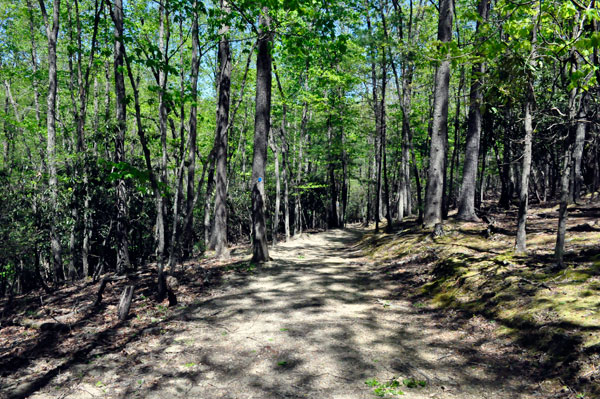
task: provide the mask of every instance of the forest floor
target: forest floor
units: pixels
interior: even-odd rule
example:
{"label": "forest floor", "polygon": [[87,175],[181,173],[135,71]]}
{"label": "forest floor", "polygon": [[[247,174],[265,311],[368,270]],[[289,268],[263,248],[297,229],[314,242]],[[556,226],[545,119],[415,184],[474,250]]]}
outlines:
{"label": "forest floor", "polygon": [[[178,273],[177,305],[157,304],[152,298],[153,280],[151,271],[108,285],[100,306],[93,308],[98,282],[63,289],[41,298],[31,295],[16,298],[9,306],[3,301],[0,335],[0,398],[356,398],[393,397],[450,399],[515,398],[593,398],[597,360],[589,352],[599,328],[566,325],[559,311],[539,310],[529,319],[517,297],[506,297],[507,316],[499,308],[497,295],[515,288],[529,300],[527,309],[533,308],[538,295],[543,298],[545,290],[553,291],[552,298],[571,294],[572,279],[594,285],[595,268],[582,260],[572,275],[563,271],[563,278],[544,279],[533,271],[526,275],[519,259],[498,250],[494,261],[488,253],[510,236],[499,219],[490,238],[484,225],[448,223],[446,236],[436,240],[408,221],[390,235],[356,227],[305,235],[272,249],[272,262],[259,266],[249,263],[246,249],[235,249],[228,263],[206,259],[186,263]],[[117,322],[115,308],[124,284],[135,283],[136,291],[129,321]],[[597,292],[586,286],[582,303],[598,317]],[[549,319],[564,331],[547,341],[543,331]],[[511,324],[509,316],[542,324]],[[533,249],[532,259],[543,259],[545,249]],[[500,289],[473,278],[480,273]],[[577,263],[577,255],[569,246],[569,260]],[[590,242],[570,239],[569,245],[582,245]],[[598,239],[591,246],[597,249]]]}

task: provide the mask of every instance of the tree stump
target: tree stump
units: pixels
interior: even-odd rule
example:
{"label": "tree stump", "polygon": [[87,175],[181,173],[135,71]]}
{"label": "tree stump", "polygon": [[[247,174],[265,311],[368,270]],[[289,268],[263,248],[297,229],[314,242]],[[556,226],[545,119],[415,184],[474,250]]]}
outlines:
{"label": "tree stump", "polygon": [[109,283],[109,279],[108,277],[104,277],[101,282],[101,283],[97,292],[97,297],[93,305],[93,307],[95,307],[99,306],[102,300],[103,294],[107,285],[108,281]]}
{"label": "tree stump", "polygon": [[434,229],[432,233],[432,237],[435,238],[442,237],[444,234],[443,226],[442,223],[436,223],[434,227]]}
{"label": "tree stump", "polygon": [[127,285],[121,295],[118,307],[118,313],[119,321],[125,321],[128,315],[133,297],[134,287],[133,285]]}

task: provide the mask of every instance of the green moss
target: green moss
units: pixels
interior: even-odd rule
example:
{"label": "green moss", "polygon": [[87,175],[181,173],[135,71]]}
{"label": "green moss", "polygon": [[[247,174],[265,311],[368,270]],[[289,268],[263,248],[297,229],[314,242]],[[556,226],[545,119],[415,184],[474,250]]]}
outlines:
{"label": "green moss", "polygon": [[[553,336],[571,335],[578,338],[585,345],[600,345],[600,332],[588,333],[591,328],[600,329],[600,277],[600,253],[583,260],[570,258],[567,267],[557,272],[550,269],[555,237],[553,233],[529,234],[528,239],[529,255],[517,256],[512,249],[514,238],[498,234],[494,240],[485,239],[481,224],[452,222],[444,226],[447,235],[435,240],[429,239],[429,233],[419,228],[407,229],[396,235],[368,235],[362,243],[366,253],[376,260],[400,260],[420,254],[433,267],[429,279],[420,286],[417,292],[426,298],[436,307],[460,309],[494,318],[498,323],[501,333],[522,338],[535,331],[533,345],[551,347]],[[592,232],[569,236],[572,242],[577,242],[577,251],[585,250],[586,246],[600,243],[600,233]],[[564,331],[554,330],[555,325],[564,326]]]}

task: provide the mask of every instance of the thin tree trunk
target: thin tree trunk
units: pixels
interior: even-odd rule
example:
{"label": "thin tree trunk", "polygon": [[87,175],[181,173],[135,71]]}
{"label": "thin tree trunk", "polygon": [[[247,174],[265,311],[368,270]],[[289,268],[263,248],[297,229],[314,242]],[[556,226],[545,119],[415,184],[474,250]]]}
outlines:
{"label": "thin tree trunk", "polygon": [[564,146],[565,149],[560,184],[561,191],[560,198],[559,212],[557,233],[554,256],[555,261],[558,267],[563,268],[564,266],[564,251],[566,231],[566,226],[568,218],[569,187],[569,183],[571,172],[572,150],[572,146],[566,142]]}
{"label": "thin tree trunk", "polygon": [[[374,145],[375,163],[375,211],[374,215],[375,221],[375,231],[379,231],[379,224],[381,217],[381,144],[381,117],[380,104],[378,98],[378,93],[376,67],[375,59],[376,53],[374,49],[371,49],[370,55],[371,59],[371,78],[373,109],[375,120]],[[372,25],[368,9],[367,7],[366,19],[368,31],[371,33],[371,39],[374,43],[374,39],[372,33]]]}
{"label": "thin tree trunk", "polygon": [[171,274],[175,271],[175,267],[177,260],[177,246],[179,232],[178,228],[178,224],[180,209],[180,200],[183,193],[183,179],[185,163],[182,159],[180,166],[177,168],[176,179],[177,185],[173,205],[173,217],[171,235],[169,250],[168,267]]}
{"label": "thin tree trunk", "polygon": [[[282,162],[281,179],[283,180],[284,188],[284,222],[285,242],[289,241],[290,235],[289,206],[288,170],[287,157],[288,150],[287,139],[287,105],[283,90],[275,64],[274,65],[274,72],[278,88],[282,101],[282,116],[280,132]],[[279,183],[277,183],[277,190],[279,190]],[[280,181],[278,177],[276,181]],[[279,209],[277,205],[275,209]],[[278,193],[277,197],[279,197]]]}
{"label": "thin tree trunk", "polygon": [[[475,188],[478,166],[479,152],[482,120],[481,113],[481,107],[483,99],[482,88],[482,81],[485,71],[485,67],[483,63],[479,62],[473,65],[471,75],[471,79],[470,99],[464,165],[459,202],[459,206],[457,218],[461,220],[472,221],[478,221],[479,219],[475,212]],[[478,7],[478,13],[482,21],[487,21],[489,12],[489,0],[480,0]],[[480,29],[481,21],[477,20],[475,35],[477,35]]]}
{"label": "thin tree trunk", "polygon": [[525,107],[525,115],[524,119],[525,127],[524,150],[522,164],[522,168],[520,184],[519,202],[517,234],[515,248],[515,253],[526,253],[526,225],[528,206],[528,193],[529,179],[531,164],[532,140],[533,129],[532,124],[532,111],[533,103],[532,94],[528,94],[528,98]]}
{"label": "thin tree trunk", "polygon": [[[42,123],[39,97],[40,99],[39,84],[37,77],[38,71],[38,65],[37,44],[35,38],[36,27],[35,26],[33,5],[30,0],[26,0],[29,17],[29,24],[31,44],[31,60],[33,76],[32,77],[32,84],[34,96],[34,100],[35,114],[38,127],[42,128]],[[44,140],[43,133],[40,132],[38,136],[39,142],[39,151],[41,167],[41,171],[47,170],[46,157],[44,150]]]}
{"label": "thin tree trunk", "polygon": [[511,146],[510,139],[508,135],[509,130],[508,129],[504,131],[503,143],[502,166],[500,170],[501,178],[503,182],[503,185],[499,201],[499,206],[505,209],[510,209],[510,202],[512,198],[512,194],[510,174],[511,164],[510,166],[511,158]]}
{"label": "thin tree trunk", "polygon": [[[160,138],[162,153],[160,165],[160,179],[162,184],[166,187],[168,183],[167,170],[167,131],[168,115],[166,95],[168,80],[168,59],[167,54],[169,46],[170,34],[168,4],[168,0],[166,0],[166,4],[161,0],[159,4],[159,48],[162,58],[161,62],[165,64],[159,68],[158,81],[159,89],[158,91],[159,101],[158,109]],[[159,275],[162,275],[162,271],[164,266],[166,242],[165,200],[162,195],[156,198],[156,209],[157,213],[156,226],[156,239],[157,243],[156,256],[159,267]]]}
{"label": "thin tree trunk", "polygon": [[477,189],[478,197],[475,205],[477,209],[479,209],[484,200],[485,196],[485,184],[487,161],[487,154],[488,150],[485,140],[483,146],[481,154],[481,170],[479,175],[478,184],[478,191]]}
{"label": "thin tree trunk", "polygon": [[[222,25],[219,32],[220,36],[218,52],[219,68],[217,118],[217,126],[215,135],[216,155],[216,173],[215,196],[214,218],[210,243],[209,248],[216,250],[216,256],[219,258],[226,258],[229,254],[227,248],[227,165],[228,127],[230,103],[231,71],[231,58],[228,35],[229,25]],[[227,0],[221,0],[221,10],[227,15],[230,9]]]}
{"label": "thin tree trunk", "polygon": [[[309,118],[309,106],[307,101],[305,100],[303,104],[300,128],[300,138],[298,141],[298,156],[297,171],[295,179],[295,189],[296,193],[294,205],[294,236],[302,234],[302,205],[301,201],[302,195],[302,191],[299,187],[302,180],[302,174],[304,163],[304,150],[303,152],[304,143],[308,144],[309,140],[308,122]],[[305,76],[303,86],[304,91],[307,92],[308,88],[309,61],[307,57],[305,68]]]}
{"label": "thin tree trunk", "polygon": [[[446,156],[445,151],[447,139],[448,96],[450,73],[450,61],[447,57],[440,62],[435,75],[435,86],[432,129],[425,203],[424,218],[424,227],[431,227],[442,222],[443,183],[445,172]],[[452,0],[440,0],[439,10],[438,38],[441,42],[446,43],[452,41],[452,22],[454,5]]]}
{"label": "thin tree trunk", "polygon": [[[115,135],[115,155],[114,161],[118,164],[125,161],[125,156],[124,145],[126,129],[126,98],[124,77],[123,73],[124,65],[124,56],[125,50],[123,40],[123,7],[122,0],[114,0],[111,10],[112,18],[115,26],[114,35],[115,39],[114,62],[114,73],[116,100],[116,115],[117,123]],[[117,250],[117,272],[121,274],[130,269],[131,265],[129,256],[127,224],[128,224],[128,210],[127,208],[128,196],[125,178],[120,178],[117,182],[117,219],[116,228]]]}
{"label": "thin tree trunk", "polygon": [[[195,208],[197,202],[201,191],[205,176],[207,165],[211,162],[214,157],[214,152],[211,152],[206,160],[203,164],[202,173],[198,183],[198,187],[196,191],[195,190],[195,195],[192,202],[192,209]],[[193,213],[187,213],[183,222],[183,227],[182,231],[184,232],[189,231],[191,235],[192,228],[190,226],[193,222]],[[187,241],[191,241],[191,238],[186,237],[185,240]]]}
{"label": "thin tree trunk", "polygon": [[51,209],[50,238],[53,261],[54,279],[55,284],[61,278],[62,264],[62,250],[60,240],[58,236],[57,228],[59,221],[57,213],[58,205],[58,185],[56,161],[56,112],[57,90],[57,42],[59,26],[60,6],[60,0],[54,0],[52,15],[52,26],[50,23],[43,0],[39,0],[40,7],[45,21],[48,45],[48,66],[49,86],[47,100],[47,159],[49,178],[50,208]]}
{"label": "thin tree trunk", "polygon": [[285,141],[285,134],[282,133],[282,177],[284,184],[284,222],[285,242],[289,241],[290,237],[290,223],[289,194],[288,169],[287,160],[287,150]]}
{"label": "thin tree trunk", "polygon": [[198,13],[197,10],[198,5],[198,1],[194,0],[193,7],[192,28],[191,32],[192,40],[191,78],[191,93],[190,91],[191,100],[189,122],[189,134],[188,155],[187,178],[186,216],[190,221],[183,230],[184,240],[184,256],[187,257],[191,252],[192,242],[191,244],[192,236],[193,218],[195,191],[196,146],[197,136],[197,91],[199,68]]}
{"label": "thin tree trunk", "polygon": [[339,222],[337,208],[338,196],[337,185],[335,175],[335,162],[333,154],[333,147],[335,144],[335,140],[333,136],[333,125],[331,119],[331,115],[329,115],[327,121],[327,136],[329,144],[329,153],[328,170],[329,180],[330,202],[328,224],[329,228],[339,228]]}
{"label": "thin tree trunk", "polygon": [[267,243],[265,213],[265,171],[267,159],[267,139],[270,128],[272,68],[271,51],[272,34],[270,30],[270,19],[268,7],[263,7],[259,22],[261,27],[259,33],[257,61],[256,71],[257,75],[255,108],[256,106],[255,119],[254,148],[251,187],[252,213],[253,262],[269,262],[269,256]]}
{"label": "thin tree trunk", "polygon": [[451,160],[450,171],[448,198],[446,209],[444,211],[445,216],[447,217],[450,205],[450,201],[452,201],[454,207],[456,206],[455,185],[454,183],[455,179],[455,171],[458,166],[458,151],[460,144],[460,121],[461,101],[462,91],[464,83],[464,68],[461,67],[459,86],[457,90],[456,108],[455,112],[454,127],[454,143]]}
{"label": "thin tree trunk", "polygon": [[[134,96],[134,102],[137,131],[142,147],[145,162],[150,182],[156,201],[159,202],[162,197],[156,175],[152,166],[151,156],[142,121],[141,109],[139,92],[130,61],[126,54],[126,50],[124,45],[121,41],[121,54],[122,58],[125,62],[125,67]],[[163,264],[159,260],[158,281],[158,297],[159,301],[163,299],[166,293],[166,289],[163,272]],[[118,16],[112,8],[111,13],[115,25],[117,26]],[[121,28],[122,26],[122,14],[121,16]],[[120,71],[122,77],[122,73],[123,67]],[[122,11],[123,8],[118,9]],[[116,1],[115,6],[116,9]]]}
{"label": "thin tree trunk", "polygon": [[341,196],[342,196],[340,227],[345,227],[347,220],[348,189],[348,164],[346,148],[346,144],[345,133],[342,125],[341,130],[342,159],[342,191]]}
{"label": "thin tree trunk", "polygon": [[575,133],[573,150],[572,165],[572,200],[575,204],[579,201],[583,184],[583,178],[581,168],[586,132],[586,125],[585,121],[586,115],[584,110],[585,98],[582,98],[579,112],[577,119]]}
{"label": "thin tree trunk", "polygon": [[365,200],[366,200],[365,207],[365,219],[363,223],[364,227],[368,227],[371,219],[371,208],[372,210],[371,201],[371,186],[372,178],[371,180],[372,174],[372,163],[370,159],[367,159],[368,166],[367,171],[367,194]]}
{"label": "thin tree trunk", "polygon": [[[533,133],[532,116],[532,112],[535,100],[533,84],[533,77],[530,76],[528,80],[527,95],[525,106],[524,127],[525,131],[524,146],[520,184],[519,203],[517,222],[517,233],[515,247],[515,252],[519,254],[526,254],[526,226],[528,207],[528,191],[532,152],[532,137]],[[529,61],[532,64],[537,61],[537,32],[539,21],[539,15],[541,12],[541,0],[538,2],[537,11],[532,32],[531,51]]]}
{"label": "thin tree trunk", "polygon": [[272,238],[272,244],[274,247],[277,243],[277,235],[279,228],[279,218],[281,198],[280,170],[279,161],[279,149],[274,142],[272,135],[269,135],[269,145],[274,155],[274,166],[275,172],[276,188],[275,205],[273,217]]}
{"label": "thin tree trunk", "polygon": [[[381,159],[383,171],[383,184],[385,207],[386,211],[385,212],[387,222],[386,231],[391,232],[393,228],[390,205],[390,196],[387,169],[387,158],[386,154],[387,148],[387,139],[386,135],[387,131],[386,116],[386,96],[387,74],[387,59],[385,47],[382,50],[382,90],[380,107],[380,128],[381,144]],[[382,10],[382,21],[385,29],[386,22]]]}

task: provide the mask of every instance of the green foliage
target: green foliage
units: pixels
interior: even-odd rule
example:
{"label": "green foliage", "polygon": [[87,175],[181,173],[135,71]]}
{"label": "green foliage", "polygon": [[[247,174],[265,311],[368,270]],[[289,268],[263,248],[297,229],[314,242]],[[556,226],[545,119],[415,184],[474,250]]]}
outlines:
{"label": "green foliage", "polygon": [[413,378],[406,378],[402,380],[403,385],[409,388],[425,387],[427,385],[426,381],[422,380],[418,380]]}
{"label": "green foliage", "polygon": [[364,382],[369,387],[373,388],[373,393],[379,397],[392,397],[404,395],[403,391],[399,389],[402,386],[412,389],[413,388],[423,388],[427,385],[426,381],[412,378],[405,378],[401,380],[398,378],[394,377],[386,382],[381,382],[374,378],[369,379]]}
{"label": "green foliage", "polygon": [[404,395],[403,391],[399,389],[401,383],[397,379],[393,378],[387,382],[379,382],[377,379],[373,378],[365,381],[365,384],[373,389],[374,395],[378,397],[394,397]]}

